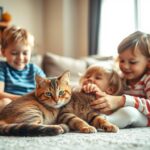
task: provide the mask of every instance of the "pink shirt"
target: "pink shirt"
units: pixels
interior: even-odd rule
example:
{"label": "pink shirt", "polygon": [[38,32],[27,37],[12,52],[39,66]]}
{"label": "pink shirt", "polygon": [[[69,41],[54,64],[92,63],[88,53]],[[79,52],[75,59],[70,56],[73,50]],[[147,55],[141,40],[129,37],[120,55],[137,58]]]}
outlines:
{"label": "pink shirt", "polygon": [[137,84],[130,86],[132,85],[127,85],[126,82],[124,86],[125,106],[130,106],[134,107],[149,118],[149,121],[148,126],[150,126],[150,71],[148,71],[140,80],[140,81],[136,83]]}

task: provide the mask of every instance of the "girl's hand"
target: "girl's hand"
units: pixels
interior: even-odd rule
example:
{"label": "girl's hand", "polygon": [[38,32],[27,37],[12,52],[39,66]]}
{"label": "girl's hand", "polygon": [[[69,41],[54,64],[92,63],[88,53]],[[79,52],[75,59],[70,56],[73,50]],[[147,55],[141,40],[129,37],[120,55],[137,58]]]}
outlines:
{"label": "girl's hand", "polygon": [[102,113],[106,113],[105,114],[119,108],[123,106],[125,101],[123,96],[115,96],[109,95],[104,92],[97,92],[96,95],[97,95],[97,99],[91,103],[91,107],[94,109],[96,109]]}
{"label": "girl's hand", "polygon": [[86,93],[97,93],[97,92],[101,91],[97,85],[95,84],[89,83],[87,84],[82,86],[82,90]]}

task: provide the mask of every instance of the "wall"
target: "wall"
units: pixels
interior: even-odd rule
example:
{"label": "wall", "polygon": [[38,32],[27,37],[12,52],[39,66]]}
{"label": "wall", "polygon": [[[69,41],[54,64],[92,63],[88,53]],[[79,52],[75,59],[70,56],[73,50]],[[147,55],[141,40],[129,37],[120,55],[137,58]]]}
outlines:
{"label": "wall", "polygon": [[66,55],[64,56],[79,57],[86,56],[88,52],[88,4],[88,0],[44,0],[45,4],[44,4],[46,12],[46,19],[45,30],[46,28],[48,34],[45,40],[48,50],[57,54]]}
{"label": "wall", "polygon": [[3,6],[5,10],[11,13],[13,18],[12,24],[18,25],[27,28],[35,37],[36,41],[35,50],[42,54],[48,51],[61,55],[75,57],[81,57],[87,55],[88,45],[88,0],[0,0],[0,6]]}
{"label": "wall", "polygon": [[43,25],[43,4],[42,0],[0,0],[0,6],[2,6],[4,7],[4,11],[8,11],[12,16],[12,22],[11,24],[17,25],[25,28],[31,32],[35,37],[35,50],[39,52],[43,52],[41,50],[45,49],[43,42],[44,44]]}
{"label": "wall", "polygon": [[47,46],[46,49],[51,52],[55,52],[54,53],[63,55],[63,40],[62,36],[63,32],[63,0],[46,0],[44,1],[45,11],[45,19],[44,23],[45,30],[44,34],[45,38],[45,45]]}
{"label": "wall", "polygon": [[[64,51],[65,55],[73,56],[75,57],[86,56],[88,52],[87,53],[88,49],[88,0],[64,0],[64,19],[63,17],[64,25],[63,31],[64,35],[63,37],[64,39]],[[73,50],[72,54],[71,51],[71,50]]]}

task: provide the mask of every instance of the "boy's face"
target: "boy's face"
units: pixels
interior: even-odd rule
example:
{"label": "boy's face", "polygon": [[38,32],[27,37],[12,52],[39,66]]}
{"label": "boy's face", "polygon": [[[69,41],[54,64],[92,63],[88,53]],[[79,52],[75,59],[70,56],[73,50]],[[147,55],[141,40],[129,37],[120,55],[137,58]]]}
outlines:
{"label": "boy's face", "polygon": [[95,69],[91,69],[93,68],[89,69],[84,76],[81,81],[82,85],[82,86],[87,84],[90,83],[96,84],[100,89],[102,91],[106,92],[107,87],[108,89],[109,83],[109,78],[108,74],[104,73],[104,71],[100,69],[99,70]]}
{"label": "boy's face", "polygon": [[5,58],[6,56],[6,59],[9,65],[15,69],[18,70],[23,70],[28,63],[30,62],[31,54],[31,47],[27,45],[17,44],[18,45],[13,44],[11,45],[4,50],[3,55]]}

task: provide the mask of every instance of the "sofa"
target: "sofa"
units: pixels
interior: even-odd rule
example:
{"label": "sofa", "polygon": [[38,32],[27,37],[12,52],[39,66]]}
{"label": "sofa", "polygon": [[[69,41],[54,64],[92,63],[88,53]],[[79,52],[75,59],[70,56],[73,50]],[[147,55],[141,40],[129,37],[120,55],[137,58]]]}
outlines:
{"label": "sofa", "polygon": [[70,76],[71,84],[74,85],[78,84],[80,76],[80,75],[84,73],[87,68],[88,67],[93,64],[97,64],[107,67],[113,67],[114,62],[114,58],[110,56],[111,57],[101,57],[97,55],[95,55],[84,57],[78,58],[74,58],[63,56],[58,55],[53,53],[48,52],[43,55],[38,55],[40,54],[33,55],[31,61],[36,64],[40,67],[42,68],[48,78],[49,77],[58,76],[64,72],[64,71],[69,70],[70,72]]}

